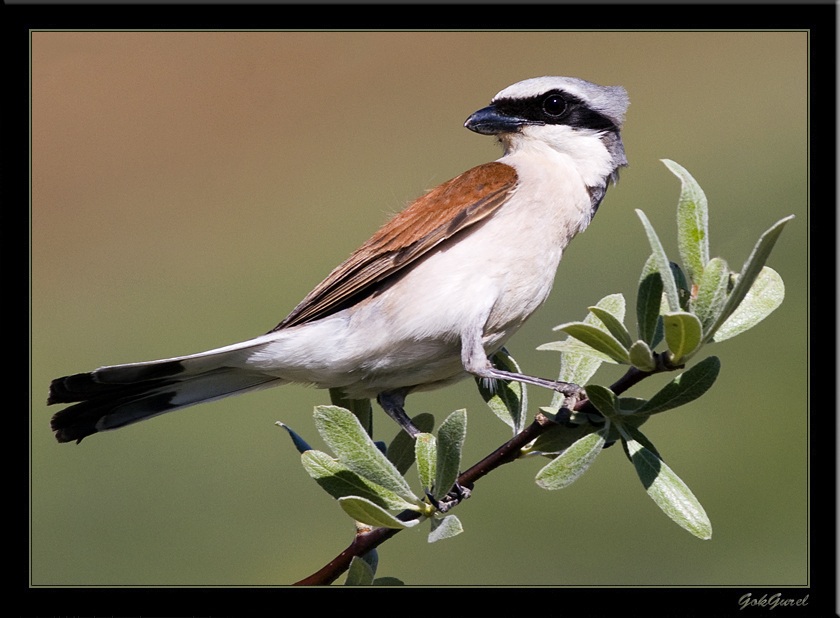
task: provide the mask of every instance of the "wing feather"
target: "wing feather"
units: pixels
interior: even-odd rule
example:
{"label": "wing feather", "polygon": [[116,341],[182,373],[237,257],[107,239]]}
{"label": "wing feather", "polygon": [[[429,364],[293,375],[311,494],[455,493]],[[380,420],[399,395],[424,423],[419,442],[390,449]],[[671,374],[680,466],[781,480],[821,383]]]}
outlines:
{"label": "wing feather", "polygon": [[354,304],[374,293],[385,280],[396,276],[443,241],[467,229],[488,217],[502,205],[516,186],[517,176],[513,168],[503,163],[493,162],[478,166],[439,186],[419,198],[395,216],[311,291],[285,319],[278,324],[271,332],[322,318]]}

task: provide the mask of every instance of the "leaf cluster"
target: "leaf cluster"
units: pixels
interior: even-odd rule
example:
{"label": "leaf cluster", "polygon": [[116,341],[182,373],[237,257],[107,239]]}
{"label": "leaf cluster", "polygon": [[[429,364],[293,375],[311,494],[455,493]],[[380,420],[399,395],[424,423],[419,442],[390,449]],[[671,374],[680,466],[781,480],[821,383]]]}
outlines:
{"label": "leaf cluster", "polygon": [[[711,522],[694,494],[668,465],[640,427],[653,416],[696,400],[711,388],[720,372],[720,359],[711,355],[686,368],[708,344],[724,341],[755,326],[776,309],[785,297],[781,276],[764,264],[790,216],[777,222],[760,237],[740,271],[732,272],[723,258],[709,256],[708,204],[705,194],[691,175],[677,163],[664,159],[663,164],[682,181],[677,210],[678,263],[669,259],[650,221],[642,211],[636,210],[651,249],[636,286],[635,334],[625,325],[626,301],[622,294],[610,294],[591,307],[583,320],[561,324],[554,329],[568,335],[564,340],[546,343],[538,349],[560,352],[558,382],[583,385],[586,398],[569,402],[557,391],[548,406],[541,407],[535,421],[527,426],[529,398],[524,383],[477,381],[479,391],[493,413],[509,427],[515,437],[466,472],[461,474],[461,455],[466,435],[466,410],[452,412],[433,435],[433,416],[424,413],[411,419],[422,432],[414,441],[402,432],[387,446],[371,439],[371,403],[345,400],[332,391],[333,405],[315,407],[315,425],[333,455],[312,449],[299,435],[284,425],[301,455],[304,468],[356,523],[358,535],[372,529],[402,530],[430,520],[429,543],[462,533],[461,520],[447,512],[467,494],[460,481],[473,481],[504,462],[536,456],[551,459],[535,476],[536,485],[547,490],[563,489],[581,477],[606,446],[619,441],[647,493],[668,517],[699,539],[711,538]],[[369,549],[350,562],[347,584],[401,583],[390,578],[374,578],[377,562],[375,550]],[[681,372],[650,398],[623,397],[624,392],[649,375],[673,371]],[[627,366],[625,376],[609,387],[591,381],[604,362]],[[490,359],[499,368],[516,374],[522,371],[507,350],[501,350]],[[404,476],[415,462],[421,492],[415,493]]]}
{"label": "leaf cluster", "polygon": [[[537,484],[549,490],[565,487],[581,476],[606,444],[619,439],[648,494],[672,520],[699,538],[711,538],[711,524],[703,508],[684,482],[667,466],[649,439],[638,428],[653,415],[687,404],[704,394],[714,383],[720,371],[720,360],[714,356],[707,357],[669,382],[650,399],[618,397],[612,389],[588,383],[602,362],[621,364],[642,375],[683,368],[706,344],[726,340],[758,324],[781,304],[785,291],[780,275],[764,264],[783,228],[792,216],[778,221],[761,236],[738,274],[731,271],[723,258],[709,256],[708,201],[697,181],[682,167],[671,160],[662,161],[681,180],[682,188],[677,208],[677,239],[682,266],[669,259],[650,221],[642,211],[637,211],[652,251],[643,268],[636,291],[636,338],[624,324],[625,300],[621,294],[610,295],[589,309],[589,315],[582,321],[565,323],[554,328],[570,335],[566,340],[544,344],[540,349],[562,351],[560,379],[586,385],[587,398],[604,422],[603,427],[579,435],[556,430],[545,433],[531,446],[531,452],[542,454],[560,453],[537,474]],[[666,349],[658,353],[655,348],[664,342]],[[556,401],[548,412],[559,410]]]}
{"label": "leaf cluster", "polygon": [[[361,526],[401,529],[415,526],[423,519],[432,520],[428,541],[432,542],[459,534],[463,529],[455,515],[445,515],[439,504],[455,487],[461,463],[461,452],[466,434],[466,410],[458,410],[449,415],[440,426],[436,436],[430,433],[434,418],[428,414],[422,414],[411,419],[418,428],[427,429],[413,441],[401,432],[387,448],[373,441],[357,415],[342,406],[316,406],[314,414],[316,428],[335,456],[312,448],[287,425],[278,423],[287,430],[301,454],[303,466],[309,474],[324,490],[337,499],[341,508]],[[423,497],[418,496],[411,488],[404,475],[415,461]]]}

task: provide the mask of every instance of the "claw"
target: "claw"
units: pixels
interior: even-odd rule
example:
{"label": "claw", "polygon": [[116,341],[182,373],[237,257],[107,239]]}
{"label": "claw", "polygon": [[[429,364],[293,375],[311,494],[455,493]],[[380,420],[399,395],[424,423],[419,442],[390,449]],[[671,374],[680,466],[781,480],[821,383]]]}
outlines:
{"label": "claw", "polygon": [[583,387],[573,383],[557,382],[556,391],[564,396],[564,400],[561,407],[566,409],[573,413],[575,406],[580,399],[586,395]]}
{"label": "claw", "polygon": [[429,502],[436,510],[441,511],[441,505],[439,501],[435,498],[430,491],[426,490],[425,495]]}
{"label": "claw", "polygon": [[442,499],[438,500],[428,491],[425,492],[427,498],[434,508],[441,513],[445,513],[465,499],[471,497],[471,488],[462,485],[456,482],[451,491],[445,496]]}

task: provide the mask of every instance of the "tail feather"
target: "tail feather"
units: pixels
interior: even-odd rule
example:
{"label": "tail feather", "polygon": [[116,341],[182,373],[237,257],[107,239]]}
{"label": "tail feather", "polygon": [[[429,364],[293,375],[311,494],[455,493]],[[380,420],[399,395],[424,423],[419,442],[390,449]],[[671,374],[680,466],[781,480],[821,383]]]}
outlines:
{"label": "tail feather", "polygon": [[174,360],[139,364],[104,367],[92,372],[76,374],[55,379],[51,383],[47,405],[59,403],[73,403],[108,394],[110,392],[117,393],[125,390],[127,385],[148,383],[174,377],[184,372],[186,363]]}
{"label": "tail feather", "polygon": [[245,368],[243,353],[247,356],[249,352],[238,346],[227,348],[191,356],[141,363],[103,367],[92,372],[70,375],[52,381],[47,404],[70,403],[74,404],[56,413],[51,420],[51,426],[58,442],[80,441],[93,433],[118,428],[174,410],[244,392],[282,384],[285,380]]}

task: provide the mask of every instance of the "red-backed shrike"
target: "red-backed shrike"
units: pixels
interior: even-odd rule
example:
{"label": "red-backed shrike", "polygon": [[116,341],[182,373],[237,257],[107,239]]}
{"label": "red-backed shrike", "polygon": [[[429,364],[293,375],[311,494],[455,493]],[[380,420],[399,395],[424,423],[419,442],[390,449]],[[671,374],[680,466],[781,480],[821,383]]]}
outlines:
{"label": "red-backed shrike", "polygon": [[279,325],[263,336],[202,353],[147,362],[111,366],[56,379],[51,384],[48,404],[73,403],[53,416],[51,424],[58,442],[78,441],[91,434],[120,427],[190,405],[291,382],[341,389],[351,399],[376,398],[385,411],[412,435],[415,431],[402,407],[409,392],[438,388],[471,375],[486,379],[509,379],[561,390],[570,385],[499,370],[489,360],[548,297],[562,253],[572,238],[588,226],[608,187],[627,163],[620,130],[629,102],[624,88],[602,86],[569,77],[539,77],[519,82],[499,92],[488,106],[472,114],[464,124],[469,130],[497,137],[505,152],[497,161],[480,165],[431,190],[394,217],[320,283]]}

